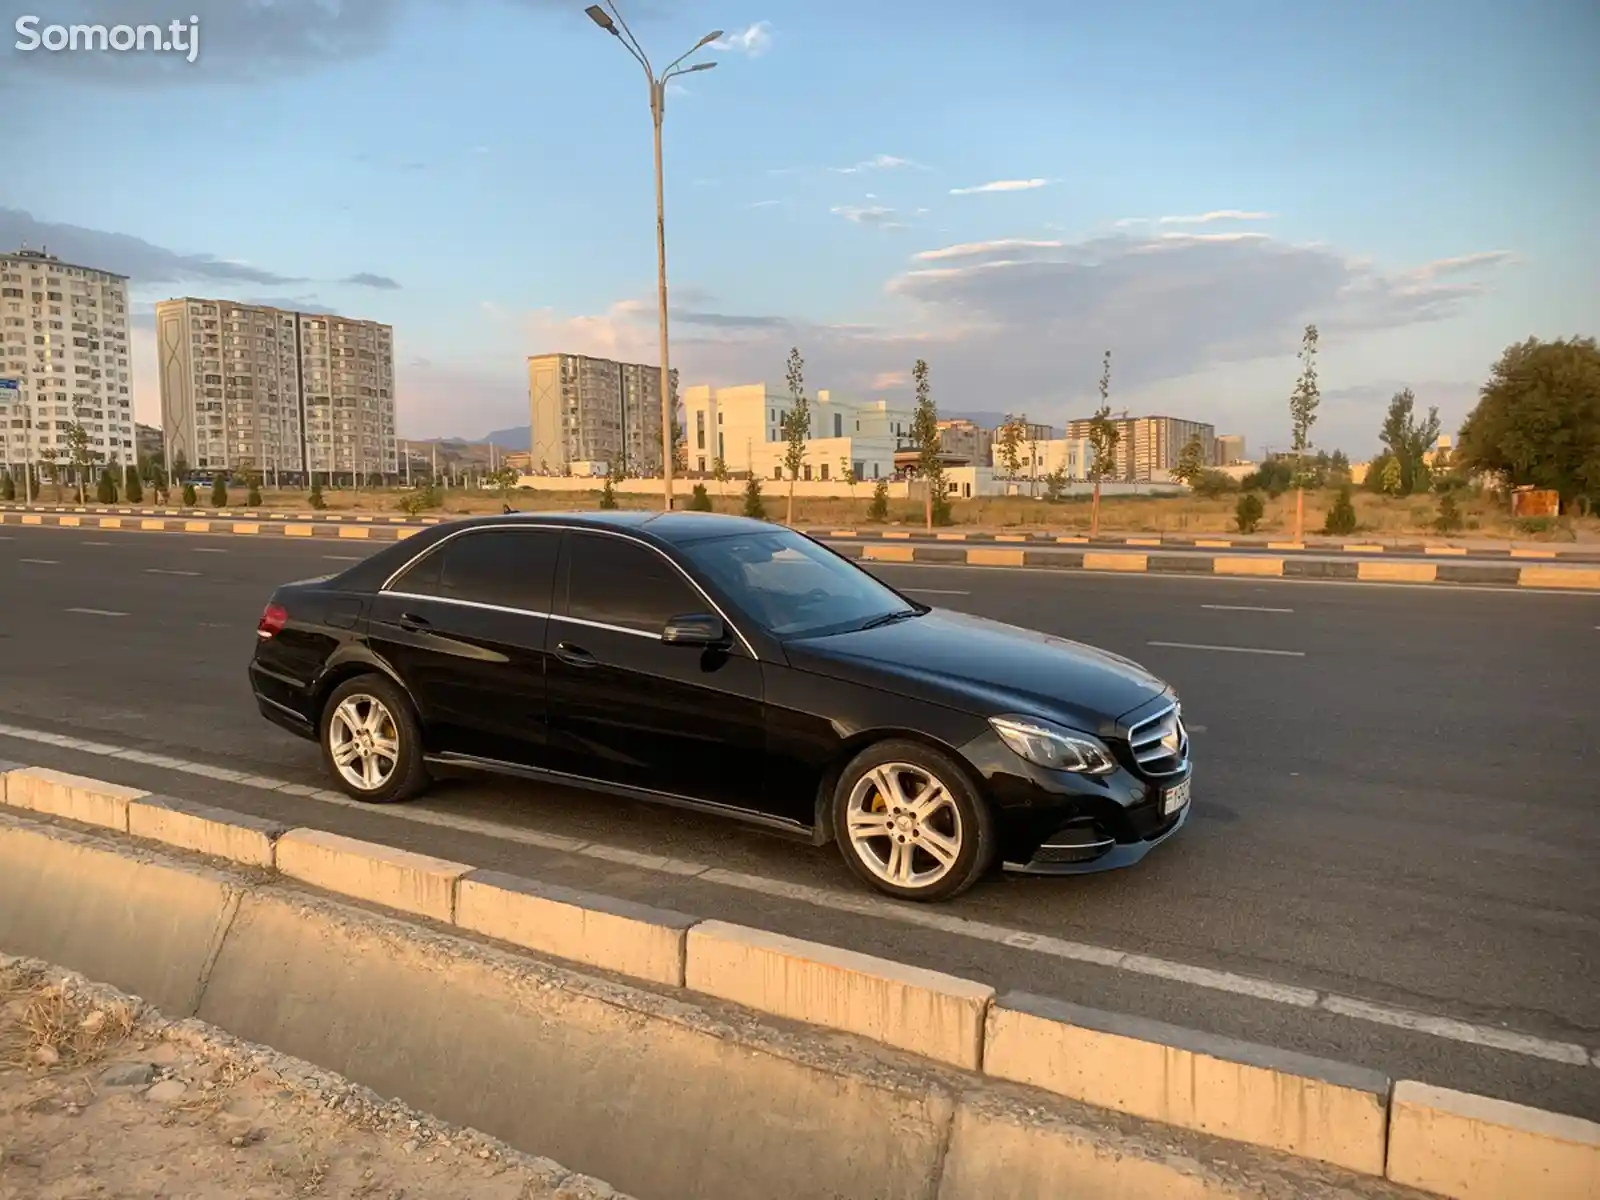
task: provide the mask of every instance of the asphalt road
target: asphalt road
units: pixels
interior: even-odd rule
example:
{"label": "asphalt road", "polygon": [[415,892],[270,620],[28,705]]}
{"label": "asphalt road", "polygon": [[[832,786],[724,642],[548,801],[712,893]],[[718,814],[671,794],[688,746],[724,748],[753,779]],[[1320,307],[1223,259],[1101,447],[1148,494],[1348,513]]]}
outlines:
{"label": "asphalt road", "polygon": [[[873,568],[924,600],[1083,639],[1141,660],[1180,687],[1195,736],[1197,807],[1185,832],[1132,871],[1068,880],[1003,877],[934,912],[862,901],[834,852],[795,845],[721,821],[518,783],[476,780],[443,784],[406,815],[354,808],[0,734],[0,758],[50,765],[716,917],[742,920],[990,981],[1385,1069],[1390,1072],[1600,1119],[1600,1057],[1582,1064],[1541,1057],[1554,1042],[1600,1051],[1600,756],[1600,596],[1490,590],[880,565]],[[244,676],[255,622],[275,582],[335,571],[369,549],[356,544],[10,528],[0,533],[0,721],[323,788],[314,747],[272,729],[255,714]],[[1159,958],[1164,965],[1098,965],[1050,938]],[[562,835],[638,853],[567,852],[528,831]],[[1308,1007],[1303,996],[1228,983],[1239,975],[1337,999]],[[637,856],[664,855],[743,874],[697,873]],[[1425,1014],[1419,1021],[1361,1012],[1358,1001]],[[1506,1030],[1509,1048],[1485,1047],[1483,1030]],[[1471,1023],[1468,1036],[1428,1018]],[[1511,1035],[1544,1040],[1532,1050]]]}

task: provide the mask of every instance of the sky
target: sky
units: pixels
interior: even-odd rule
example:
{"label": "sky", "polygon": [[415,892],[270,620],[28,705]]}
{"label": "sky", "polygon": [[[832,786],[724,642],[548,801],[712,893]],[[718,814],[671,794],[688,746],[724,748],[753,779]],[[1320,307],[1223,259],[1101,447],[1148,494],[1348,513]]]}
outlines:
{"label": "sky", "polygon": [[[1514,340],[1600,334],[1600,9],[1591,0],[1211,1],[964,3],[944,0],[617,0],[623,15],[658,69],[715,29],[724,35],[690,60],[717,64],[671,84],[664,127],[673,360],[685,384],[782,383],[785,355],[798,346],[811,390],[908,400],[911,365],[926,358],[941,411],[1021,412],[1055,424],[1093,411],[1103,350],[1112,350],[1111,408],[1203,420],[1247,437],[1252,454],[1285,444],[1302,329],[1319,325],[1322,402],[1313,442],[1360,457],[1372,453],[1389,395],[1407,385],[1456,429],[1499,353]],[[645,71],[571,0],[0,0],[0,248],[32,247],[132,276],[136,411],[147,422],[157,413],[152,305],[177,294],[240,299],[380,320],[395,326],[400,436],[478,435],[527,422],[525,356],[557,350],[657,362],[653,168]],[[18,50],[15,22],[198,23],[197,55]]]}

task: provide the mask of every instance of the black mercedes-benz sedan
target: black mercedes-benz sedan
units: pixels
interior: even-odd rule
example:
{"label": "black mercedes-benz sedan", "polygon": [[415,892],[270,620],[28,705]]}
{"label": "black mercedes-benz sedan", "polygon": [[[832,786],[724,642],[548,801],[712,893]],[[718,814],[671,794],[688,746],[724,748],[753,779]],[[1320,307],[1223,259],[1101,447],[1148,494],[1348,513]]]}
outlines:
{"label": "black mercedes-benz sedan", "polygon": [[1073,874],[1131,865],[1185,824],[1190,801],[1189,743],[1174,690],[1133,662],[1080,643],[917,603],[820,543],[780,525],[705,513],[513,514],[440,524],[383,550],[338,575],[280,586],[262,614],[250,676],[261,713],[282,727],[320,743],[328,770],[350,796],[379,804],[419,794],[435,771],[475,768],[730,815],[822,844],[836,840],[847,863],[865,882],[897,898],[934,901],[959,895],[997,863],[1031,873]]}

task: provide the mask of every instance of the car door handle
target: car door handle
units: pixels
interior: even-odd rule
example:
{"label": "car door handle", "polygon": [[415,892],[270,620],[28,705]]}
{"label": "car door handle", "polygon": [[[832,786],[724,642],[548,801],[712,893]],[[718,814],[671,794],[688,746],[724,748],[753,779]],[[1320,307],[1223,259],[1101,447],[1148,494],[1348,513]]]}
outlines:
{"label": "car door handle", "polygon": [[554,652],[557,659],[566,664],[574,667],[587,668],[597,666],[599,662],[592,653],[580,647],[568,642],[561,642],[556,647]]}
{"label": "car door handle", "polygon": [[401,629],[410,632],[419,632],[431,629],[431,623],[424,618],[408,613],[402,613],[398,619],[398,624]]}

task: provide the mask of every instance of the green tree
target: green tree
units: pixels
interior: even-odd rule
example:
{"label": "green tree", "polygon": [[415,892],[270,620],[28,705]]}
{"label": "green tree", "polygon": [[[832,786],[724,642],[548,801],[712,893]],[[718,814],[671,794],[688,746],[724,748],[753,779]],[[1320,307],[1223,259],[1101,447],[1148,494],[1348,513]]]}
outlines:
{"label": "green tree", "polygon": [[1392,397],[1379,437],[1390,455],[1400,464],[1401,482],[1397,495],[1407,496],[1428,486],[1428,470],[1423,457],[1437,440],[1440,427],[1437,407],[1430,408],[1426,418],[1419,421],[1415,414],[1415,398],[1411,388],[1405,388]]}
{"label": "green tree", "polygon": [[1205,467],[1202,439],[1195,433],[1185,444],[1180,452],[1177,464],[1170,472],[1173,478],[1181,483],[1192,487]]}
{"label": "green tree", "polygon": [[1045,498],[1047,502],[1053,504],[1061,502],[1065,497],[1068,481],[1067,473],[1064,464],[1051,471],[1045,478]]}
{"label": "green tree", "polygon": [[185,481],[182,488],[181,497],[182,505],[186,508],[193,508],[197,506],[198,502],[196,491],[194,485],[191,481]]}
{"label": "green tree", "polygon": [[1467,417],[1453,461],[1456,470],[1468,476],[1491,474],[1507,487],[1530,486],[1557,491],[1564,508],[1582,499],[1592,506],[1600,501],[1600,348],[1594,338],[1573,338],[1547,342],[1532,338],[1508,347],[1494,365],[1472,413]]}
{"label": "green tree", "polygon": [[858,482],[853,462],[849,455],[842,455],[839,463],[840,471],[840,479],[846,484],[850,499],[853,507],[854,489]]}
{"label": "green tree", "polygon": [[416,516],[427,510],[437,508],[441,502],[436,486],[431,480],[403,495],[400,499],[399,506],[407,515]]}
{"label": "green tree", "polygon": [[615,478],[619,473],[619,468],[609,467],[604,480],[599,500],[599,508],[603,510],[614,510],[619,507],[615,488]]}
{"label": "green tree", "polygon": [[713,511],[712,501],[704,484],[697,481],[693,486],[688,506],[689,510],[694,511],[709,512]]}
{"label": "green tree", "polygon": [[931,531],[935,524],[947,524],[949,520],[949,503],[944,484],[937,406],[931,395],[928,363],[918,358],[912,370],[916,398],[912,424],[912,438],[918,453],[918,473],[925,486],[925,515],[927,528]]}
{"label": "green tree", "polygon": [[876,481],[867,516],[870,521],[879,523],[886,522],[889,516],[889,508],[888,483],[886,479],[881,478]]}
{"label": "green tree", "polygon": [[725,495],[726,485],[730,478],[730,474],[724,458],[719,454],[713,459],[711,472],[713,480],[718,484],[719,496]]}
{"label": "green tree", "polygon": [[673,442],[673,469],[675,474],[688,474],[688,449],[686,431],[683,422],[679,420],[674,406],[671,422],[671,434]]}
{"label": "green tree", "polygon": [[1377,455],[1369,462],[1363,482],[1363,486],[1369,491],[1380,494],[1385,494],[1384,480],[1386,471],[1393,458],[1388,452],[1384,451]]}
{"label": "green tree", "polygon": [[509,497],[510,492],[516,485],[519,474],[514,468],[502,466],[487,476],[487,481],[498,490],[503,500]]}
{"label": "green tree", "polygon": [[1295,542],[1302,542],[1304,537],[1304,493],[1309,481],[1306,466],[1306,457],[1311,448],[1310,431],[1317,418],[1320,396],[1316,363],[1319,341],[1318,327],[1314,324],[1307,324],[1304,329],[1299,359],[1302,369],[1289,401],[1291,424],[1291,446],[1295,461],[1294,482],[1296,493]]}
{"label": "green tree", "polygon": [[761,482],[753,471],[748,474],[743,495],[743,515],[749,518],[760,520],[766,520],[766,512],[761,487]]}
{"label": "green tree", "polygon": [[780,427],[786,446],[783,459],[784,469],[788,472],[789,484],[785,523],[792,526],[794,519],[795,484],[805,463],[807,444],[811,430],[811,416],[804,383],[804,362],[797,347],[792,347],[786,365],[786,381],[789,393],[790,403],[781,420]]}
{"label": "green tree", "polygon": [[13,502],[16,498],[16,486],[14,478],[10,472],[0,473],[0,501]]}
{"label": "green tree", "polygon": [[1403,468],[1398,460],[1391,456],[1384,461],[1380,482],[1382,492],[1387,495],[1398,496],[1403,485]]}
{"label": "green tree", "polygon": [[1292,486],[1294,478],[1291,462],[1281,457],[1272,457],[1259,464],[1257,468],[1242,479],[1241,486],[1245,491],[1265,491],[1271,498],[1277,498]]}
{"label": "green tree", "polygon": [[80,504],[86,503],[89,473],[94,464],[100,460],[101,455],[92,449],[87,429],[81,422],[74,420],[66,426],[68,457],[78,489],[78,499]]}
{"label": "green tree", "polygon": [[260,507],[263,502],[261,492],[261,478],[258,472],[252,472],[248,478],[248,487],[246,501],[247,506],[254,508]]}
{"label": "green tree", "polygon": [[141,504],[144,498],[141,471],[137,466],[130,464],[125,470],[125,474],[123,493],[125,500],[131,504]]}
{"label": "green tree", "polygon": [[1349,485],[1340,488],[1331,507],[1325,517],[1323,534],[1342,536],[1354,533],[1357,527],[1357,516],[1353,503]]}
{"label": "green tree", "polygon": [[1088,477],[1093,484],[1090,537],[1097,536],[1098,532],[1102,483],[1114,477],[1120,431],[1110,418],[1109,394],[1111,378],[1111,349],[1104,351],[1102,370],[1098,385],[1101,404],[1090,420],[1089,439],[1092,460],[1088,469]]}
{"label": "green tree", "polygon": [[115,477],[110,467],[106,466],[101,470],[96,489],[96,502],[103,505],[115,504],[119,495]]}
{"label": "green tree", "polygon": [[[313,471],[311,481],[308,502],[313,510],[320,511],[327,507],[321,480],[317,474]],[[185,494],[192,494],[192,489]]]}
{"label": "green tree", "polygon": [[1259,495],[1253,492],[1248,492],[1240,496],[1235,508],[1235,521],[1239,532],[1246,534],[1255,533],[1264,514],[1264,504]]}
{"label": "green tree", "polygon": [[1205,469],[1200,472],[1191,485],[1195,494],[1203,498],[1214,499],[1237,490],[1240,486],[1230,475],[1223,471],[1215,469]]}
{"label": "green tree", "polygon": [[1447,491],[1440,495],[1437,514],[1433,523],[1435,530],[1440,533],[1447,534],[1458,532],[1463,526],[1463,522],[1454,491]]}
{"label": "green tree", "polygon": [[225,473],[219,472],[214,476],[210,497],[210,501],[213,507],[219,508],[226,507],[228,503],[228,485]]}
{"label": "green tree", "polygon": [[1025,415],[1007,414],[998,431],[994,449],[995,456],[1005,478],[1014,481],[1021,470],[1021,448],[1026,438],[1027,420]]}

